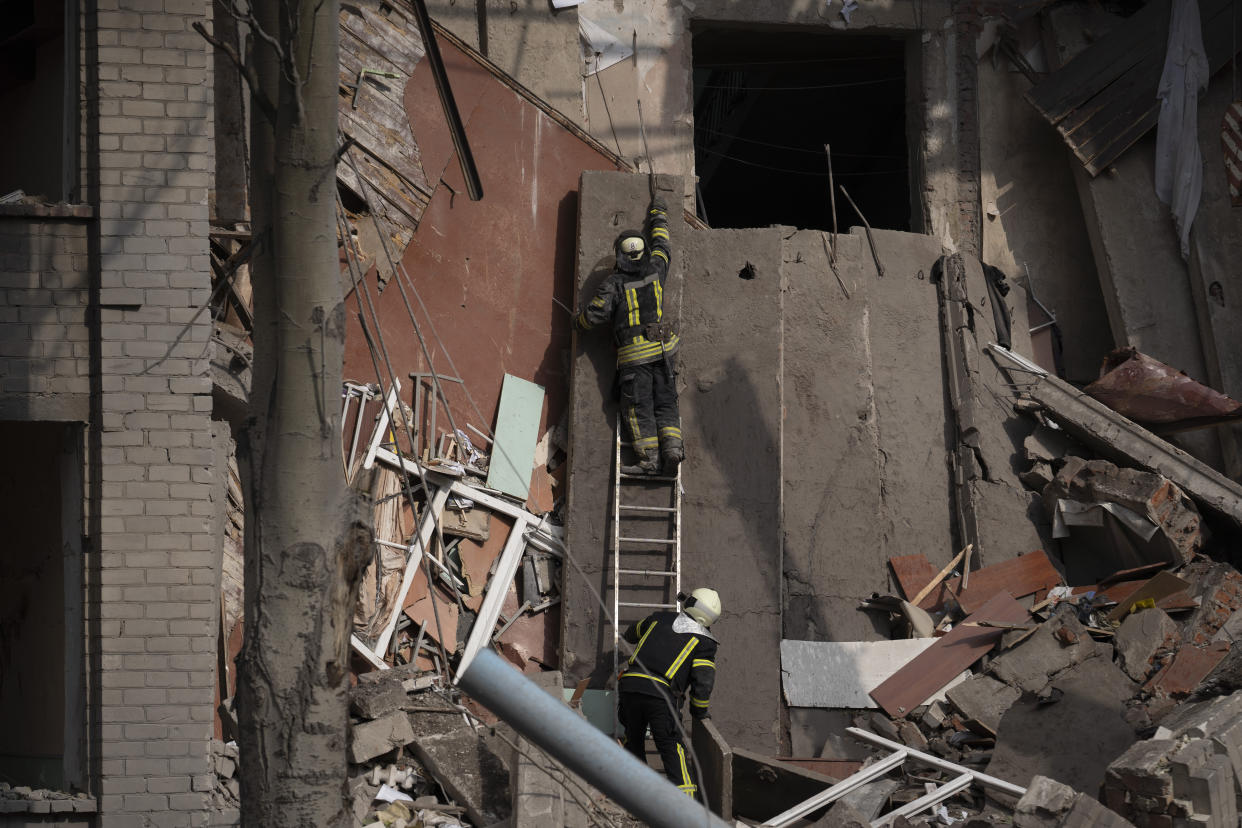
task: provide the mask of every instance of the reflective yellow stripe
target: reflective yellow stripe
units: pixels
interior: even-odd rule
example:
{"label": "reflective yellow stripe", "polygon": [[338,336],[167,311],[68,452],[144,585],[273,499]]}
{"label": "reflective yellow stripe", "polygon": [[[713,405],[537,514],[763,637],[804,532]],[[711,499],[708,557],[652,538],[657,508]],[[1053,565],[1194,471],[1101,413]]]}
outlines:
{"label": "reflective yellow stripe", "polygon": [[626,671],[621,674],[620,678],[635,677],[642,678],[646,678],[664,685],[669,686],[668,682],[661,678],[637,671]]}
{"label": "reflective yellow stripe", "polygon": [[657,256],[663,259],[667,263],[669,260],[667,255],[661,250],[657,249],[652,252],[653,257]]}
{"label": "reflective yellow stripe", "polygon": [[680,766],[683,782],[677,787],[690,796],[693,796],[697,789],[689,774],[684,749],[680,743],[676,747],[679,758]]}
{"label": "reflective yellow stripe", "polygon": [[690,653],[695,647],[700,640],[696,637],[692,637],[690,641],[686,644],[681,652],[666,672],[665,676],[671,679],[676,673]]}
{"label": "reflective yellow stripe", "polygon": [[646,631],[642,635],[632,655],[627,663],[632,665],[647,638],[655,627],[657,622],[653,621]]}
{"label": "reflective yellow stripe", "polygon": [[653,239],[660,238],[669,239],[669,234],[666,228],[657,227],[651,229],[651,235]]}
{"label": "reflective yellow stripe", "polygon": [[715,669],[715,664],[711,660],[705,659],[694,659],[692,662],[692,667],[707,667]]}
{"label": "reflective yellow stripe", "polygon": [[659,428],[659,435],[667,437],[673,437],[681,439],[682,435],[680,428],[672,426],[668,426]]}
{"label": "reflective yellow stripe", "polygon": [[654,283],[653,287],[656,300],[656,311],[657,319],[662,318],[662,286],[658,280]]}
{"label": "reflective yellow stripe", "polygon": [[631,289],[626,291],[626,296],[628,312],[628,324],[632,326],[639,324],[639,315],[638,302],[636,293],[636,289]]}
{"label": "reflective yellow stripe", "polygon": [[707,708],[709,705],[709,701],[700,700],[691,695],[690,698],[690,702],[691,706],[701,708]]}

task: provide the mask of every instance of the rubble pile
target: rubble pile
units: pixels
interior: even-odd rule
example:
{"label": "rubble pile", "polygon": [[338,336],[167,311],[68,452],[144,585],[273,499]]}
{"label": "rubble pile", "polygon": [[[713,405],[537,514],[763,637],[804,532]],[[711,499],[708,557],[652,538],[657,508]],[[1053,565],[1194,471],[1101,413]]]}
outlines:
{"label": "rubble pile", "polygon": [[213,809],[220,811],[240,809],[240,786],[237,772],[238,768],[239,750],[236,741],[224,742],[214,738],[211,743],[212,781],[211,799]]}
{"label": "rubble pile", "polygon": [[[356,828],[403,828],[407,826],[446,826],[450,828],[482,828],[502,823],[529,828],[544,825],[584,826],[597,823],[602,812],[616,825],[638,825],[612,804],[477,705],[445,686],[438,673],[420,671],[411,665],[361,674],[351,693],[350,782]],[[560,693],[561,673],[550,670],[536,677],[551,692]]]}
{"label": "rubble pile", "polygon": [[[415,410],[398,402],[394,391],[378,413],[369,445],[358,445],[350,460],[351,480],[370,468],[375,532],[373,556],[365,574],[354,614],[353,647],[358,671],[406,665],[443,672],[457,653],[494,644],[518,668],[531,673],[556,667],[556,631],[559,625],[561,528],[557,510],[563,499],[553,493],[564,470],[561,452],[552,449],[553,431],[543,440],[548,457],[526,476],[496,477],[497,464],[462,429],[441,433],[438,441],[396,436],[403,424],[415,422]],[[507,461],[520,448],[535,458],[534,440],[512,438],[500,451]],[[358,433],[367,412],[364,401],[355,412]],[[430,404],[430,396],[414,408]]]}
{"label": "rubble pile", "polygon": [[[848,645],[853,673],[869,677],[868,696],[878,710],[853,715],[855,728],[880,736],[881,752],[861,752],[842,738],[828,738],[818,758],[859,773],[902,750],[909,752],[899,777],[890,772],[856,786],[823,815],[822,825],[875,824],[918,799],[924,806],[898,817],[914,824],[1053,826],[1236,826],[1242,790],[1242,653],[1232,646],[1242,632],[1242,574],[1229,563],[1231,528],[1215,536],[1196,499],[1169,476],[1104,460],[1047,419],[1025,442],[1022,482],[1036,494],[1057,541],[1059,556],[1039,550],[966,573],[960,555],[943,571],[920,553],[889,558],[903,597],[875,595],[859,609],[888,612],[892,627],[926,643],[902,664],[875,672],[888,642],[785,642],[785,694],[791,705],[851,707],[846,679],[828,678],[832,686],[809,690],[795,673],[809,669],[813,647],[838,660]],[[1017,785],[1021,797],[1003,789],[996,781]]]}

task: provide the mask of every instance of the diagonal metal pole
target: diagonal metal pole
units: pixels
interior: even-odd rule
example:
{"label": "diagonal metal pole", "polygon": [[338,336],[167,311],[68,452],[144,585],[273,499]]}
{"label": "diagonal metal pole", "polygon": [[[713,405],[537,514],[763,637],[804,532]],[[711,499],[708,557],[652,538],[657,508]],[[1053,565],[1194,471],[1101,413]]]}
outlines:
{"label": "diagonal metal pole", "polygon": [[438,46],[424,0],[412,0],[417,25],[422,38],[427,59],[432,70],[437,90],[465,181],[469,198],[473,201],[481,200],[483,192],[478,172],[471,152]]}

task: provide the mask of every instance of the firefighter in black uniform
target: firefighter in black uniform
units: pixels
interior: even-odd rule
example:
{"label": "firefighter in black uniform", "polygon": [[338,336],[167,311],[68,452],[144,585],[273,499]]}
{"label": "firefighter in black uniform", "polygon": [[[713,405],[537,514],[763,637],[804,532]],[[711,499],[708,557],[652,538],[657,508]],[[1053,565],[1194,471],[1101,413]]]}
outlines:
{"label": "firefighter in black uniform", "polygon": [[619,679],[619,714],[625,733],[625,747],[645,764],[645,737],[649,727],[669,779],[688,796],[695,797],[697,790],[692,762],[688,761],[677,723],[688,690],[691,715],[695,718],[708,718],[710,696],[714,685],[717,642],[708,627],[720,616],[721,607],[718,594],[712,589],[698,588],[688,596],[681,596],[683,608],[681,612],[664,611],[653,613],[629,628],[623,637],[636,647]]}
{"label": "firefighter in black uniform", "polygon": [[611,320],[617,353],[618,378],[621,394],[621,412],[637,462],[621,469],[630,474],[658,474],[660,470],[671,475],[685,458],[675,383],[675,356],[680,340],[663,316],[663,294],[670,263],[670,249],[667,210],[660,198],[651,199],[644,232],[626,231],[614,241],[615,269],[575,320],[577,328],[584,331]]}

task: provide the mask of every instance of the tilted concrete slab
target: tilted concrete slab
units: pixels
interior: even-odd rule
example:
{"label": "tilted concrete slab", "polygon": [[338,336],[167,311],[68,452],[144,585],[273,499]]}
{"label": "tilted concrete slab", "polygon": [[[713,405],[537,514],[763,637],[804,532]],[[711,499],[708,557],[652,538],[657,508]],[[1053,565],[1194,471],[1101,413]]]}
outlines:
{"label": "tilted concrete slab", "polygon": [[[881,229],[872,233],[887,275],[880,278],[861,227],[838,237],[837,267],[844,289],[829,268],[823,232],[786,230],[783,270],[785,279],[783,368],[785,426],[783,442],[786,605],[784,637],[815,640],[875,640],[889,637],[877,616],[856,611],[859,601],[890,583],[887,559],[922,550],[938,568],[958,551],[954,491],[947,453],[955,444],[947,394],[941,313],[931,271],[943,253],[937,238]],[[965,394],[976,410],[973,429],[980,459],[967,481],[979,517],[975,567],[1003,561],[1046,545],[1030,518],[1042,519],[1037,498],[1017,480],[1021,447],[1032,426],[999,402],[1008,396],[1008,380],[980,350],[995,334],[990,298],[979,262],[967,259],[962,284],[973,328],[955,339],[968,343]],[[1025,295],[1013,284],[1005,304],[1010,308],[1015,349],[1030,354]]]}
{"label": "tilted concrete slab", "polygon": [[[729,744],[775,753],[780,712],[780,461],[779,414],[780,234],[776,229],[695,231],[674,218],[670,231],[674,260],[666,290],[666,313],[676,319],[680,306],[683,341],[678,359],[683,434],[688,448],[684,468],[682,588],[708,584],[720,591],[726,612],[713,628],[722,643],[717,660],[718,680],[712,699],[712,718]],[[576,337],[571,393],[567,542],[591,586],[611,605],[609,547],[613,441],[615,356],[609,333],[601,330]],[[588,172],[582,176],[578,255],[579,301],[586,301],[613,266],[612,242],[620,231],[641,226],[649,196],[645,175]],[[597,601],[572,565],[565,568],[561,667],[570,683],[590,676],[593,687],[603,687],[612,670],[612,632]],[[681,182],[660,176],[659,189],[675,193]],[[751,280],[738,277],[748,261],[759,275]]]}
{"label": "tilted concrete slab", "polygon": [[1013,375],[1032,379],[1024,392],[1040,405],[1050,417],[1068,433],[1110,461],[1162,474],[1181,488],[1208,512],[1242,528],[1242,487],[1189,454],[1155,435],[1065,382],[1051,375],[1033,375],[1020,369]]}

